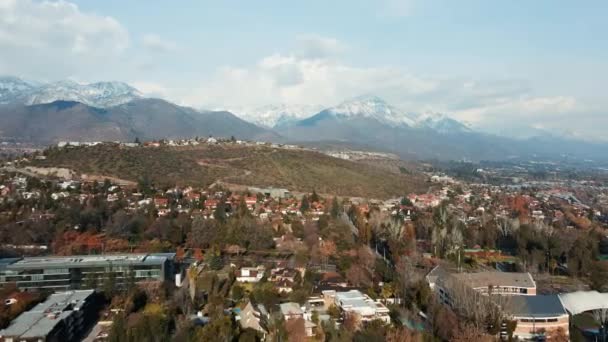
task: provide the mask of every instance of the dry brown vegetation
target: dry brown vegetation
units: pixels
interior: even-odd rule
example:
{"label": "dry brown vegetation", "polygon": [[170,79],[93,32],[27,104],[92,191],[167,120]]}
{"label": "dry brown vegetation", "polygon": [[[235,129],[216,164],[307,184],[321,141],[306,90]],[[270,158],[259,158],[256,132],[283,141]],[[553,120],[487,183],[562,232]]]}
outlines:
{"label": "dry brown vegetation", "polygon": [[262,146],[225,145],[206,145],[191,147],[123,148],[111,145],[105,145],[83,148],[61,149],[51,149],[46,152],[47,159],[34,162],[38,166],[53,166],[70,168],[79,173],[101,175],[136,181],[145,177],[159,186],[188,185],[207,187],[217,181],[243,185],[284,187],[294,191],[309,191],[315,190],[320,193],[377,198],[387,198],[425,189],[423,178],[417,175],[394,172],[367,164],[333,158],[317,152],[279,149]]}

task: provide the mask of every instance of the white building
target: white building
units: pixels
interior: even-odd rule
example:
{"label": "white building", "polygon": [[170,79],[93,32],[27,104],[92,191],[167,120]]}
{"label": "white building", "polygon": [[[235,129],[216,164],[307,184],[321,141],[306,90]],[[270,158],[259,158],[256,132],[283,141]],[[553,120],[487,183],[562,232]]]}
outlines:
{"label": "white building", "polygon": [[264,276],[265,270],[265,266],[258,266],[256,267],[244,267],[237,271],[237,275],[236,280],[240,282],[252,283],[259,282]]}
{"label": "white building", "polygon": [[390,311],[387,307],[378,301],[375,301],[366,295],[357,290],[352,290],[344,292],[337,292],[333,290],[323,291],[324,297],[333,299],[334,305],[341,309],[343,313],[352,313],[356,315],[361,322],[367,322],[378,319],[390,325],[391,320],[389,315]]}

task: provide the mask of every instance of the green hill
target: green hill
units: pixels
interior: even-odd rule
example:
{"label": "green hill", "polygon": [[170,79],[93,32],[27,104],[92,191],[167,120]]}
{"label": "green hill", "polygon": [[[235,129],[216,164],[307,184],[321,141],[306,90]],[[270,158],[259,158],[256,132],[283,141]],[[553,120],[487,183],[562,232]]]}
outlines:
{"label": "green hill", "polygon": [[317,152],[309,151],[280,149],[263,146],[245,146],[228,144],[218,145],[203,145],[188,147],[148,147],[128,148],[105,144],[100,146],[64,149],[52,148],[46,151],[47,159],[34,161],[35,166],[48,166],[69,168],[79,173],[108,176],[134,181],[146,177],[159,186],[189,185],[206,187],[218,181],[226,183],[255,186],[267,186],[284,187],[294,191],[316,191],[321,193],[374,198],[386,198],[424,189],[424,181],[420,175],[394,172],[371,165],[334,158]]}

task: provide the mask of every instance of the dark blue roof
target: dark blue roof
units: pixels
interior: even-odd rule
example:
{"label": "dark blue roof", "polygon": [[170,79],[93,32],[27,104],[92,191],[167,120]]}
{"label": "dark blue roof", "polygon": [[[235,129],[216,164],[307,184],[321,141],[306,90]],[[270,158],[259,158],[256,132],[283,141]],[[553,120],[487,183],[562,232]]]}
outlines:
{"label": "dark blue roof", "polygon": [[515,316],[534,317],[542,318],[543,317],[553,317],[565,315],[566,312],[558,296],[556,295],[540,295],[536,296],[515,296],[509,297],[506,307],[506,311]]}

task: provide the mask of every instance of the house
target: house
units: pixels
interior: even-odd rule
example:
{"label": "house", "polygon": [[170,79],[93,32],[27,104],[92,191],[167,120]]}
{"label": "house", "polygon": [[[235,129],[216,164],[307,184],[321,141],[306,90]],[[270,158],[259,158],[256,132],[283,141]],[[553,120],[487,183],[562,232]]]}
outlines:
{"label": "house", "polygon": [[216,209],[218,204],[218,200],[212,199],[208,199],[204,201],[204,207],[210,209]]}
{"label": "house", "polygon": [[304,319],[304,325],[306,336],[310,337],[314,336],[314,329],[316,328],[316,324],[311,321],[311,317],[310,313],[306,313],[303,309],[298,303],[292,302],[289,302],[280,304],[280,310],[283,317],[285,321],[300,319]]}
{"label": "house", "polygon": [[154,205],[158,208],[163,208],[167,207],[168,203],[168,199],[167,198],[159,197],[155,197],[154,200]]}
{"label": "house", "polygon": [[319,285],[327,289],[345,288],[348,286],[348,282],[344,278],[343,276],[336,272],[330,272],[325,272],[321,274],[321,278],[319,281]]}
{"label": "house", "polygon": [[286,302],[288,303],[284,303],[280,304],[280,308],[281,314],[282,314],[285,321],[302,318],[303,320],[304,316],[304,312],[298,303],[292,302]]}
{"label": "house", "polygon": [[[54,200],[63,199],[61,198],[66,198],[70,195],[69,194],[68,192],[59,192],[57,193],[53,193],[51,194],[51,198]],[[23,194],[25,195],[25,193]],[[25,198],[25,196],[23,197]]]}
{"label": "house", "polygon": [[296,281],[296,278],[299,273],[297,270],[289,268],[276,268],[271,270],[269,281],[274,283],[275,287],[279,293],[289,293],[293,291],[293,287]]}
{"label": "house", "polygon": [[248,208],[251,209],[254,207],[257,202],[257,198],[255,197],[246,197],[245,200],[245,202]]}
{"label": "house", "polygon": [[239,323],[242,329],[252,329],[256,331],[262,335],[262,340],[265,340],[268,333],[267,328],[267,323],[269,320],[270,316],[264,306],[260,304],[254,307],[252,303],[248,302],[246,306],[240,312],[237,316],[236,319]]}
{"label": "house", "polygon": [[197,192],[189,191],[188,193],[187,191],[186,197],[188,200],[192,202],[199,201],[201,197],[201,194]]}
{"label": "house", "polygon": [[237,271],[236,278],[237,281],[247,283],[255,283],[260,281],[264,276],[265,270],[265,266],[258,266],[256,267],[243,267]]}

